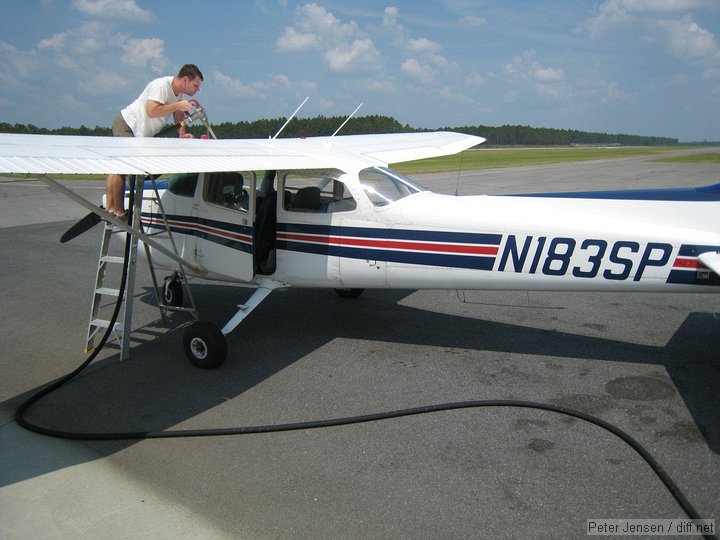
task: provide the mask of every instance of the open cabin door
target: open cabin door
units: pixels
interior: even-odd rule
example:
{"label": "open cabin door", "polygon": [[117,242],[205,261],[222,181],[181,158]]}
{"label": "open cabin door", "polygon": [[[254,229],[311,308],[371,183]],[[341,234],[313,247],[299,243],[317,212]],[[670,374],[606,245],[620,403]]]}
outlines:
{"label": "open cabin door", "polygon": [[255,201],[256,175],[253,171],[204,173],[200,175],[200,188],[197,190],[192,212],[195,223],[196,248],[195,253],[197,261],[213,275],[220,278],[226,277],[234,280],[251,281],[255,274],[253,232],[253,220]]}

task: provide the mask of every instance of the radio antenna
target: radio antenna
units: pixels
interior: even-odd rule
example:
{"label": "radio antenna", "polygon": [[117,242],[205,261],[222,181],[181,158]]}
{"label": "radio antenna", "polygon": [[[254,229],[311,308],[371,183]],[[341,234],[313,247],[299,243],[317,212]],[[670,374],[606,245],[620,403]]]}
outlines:
{"label": "radio antenna", "polygon": [[335,136],[346,124],[355,114],[363,105],[363,103],[360,103],[356,108],[345,120],[337,129],[332,135],[329,139],[328,144]]}
{"label": "radio antenna", "polygon": [[306,103],[309,98],[309,96],[303,100],[303,101],[286,121],[283,125],[277,132],[270,140],[270,142],[274,141],[280,134],[295,116],[304,105]]}

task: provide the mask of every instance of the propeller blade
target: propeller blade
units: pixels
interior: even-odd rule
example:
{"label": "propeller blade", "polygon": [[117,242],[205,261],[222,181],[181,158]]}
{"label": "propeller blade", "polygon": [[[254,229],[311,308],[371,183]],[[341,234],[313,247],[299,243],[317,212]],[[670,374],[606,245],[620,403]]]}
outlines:
{"label": "propeller blade", "polygon": [[101,217],[97,214],[91,212],[76,223],[61,236],[60,241],[61,243],[65,243],[69,241],[92,228],[101,221]]}

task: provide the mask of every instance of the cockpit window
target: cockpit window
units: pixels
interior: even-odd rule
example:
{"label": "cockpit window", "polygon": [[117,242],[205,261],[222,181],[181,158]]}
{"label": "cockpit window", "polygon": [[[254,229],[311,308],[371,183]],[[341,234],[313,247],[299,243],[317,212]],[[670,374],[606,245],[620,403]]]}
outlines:
{"label": "cockpit window", "polygon": [[360,171],[359,178],[361,185],[371,202],[376,206],[384,206],[400,199],[419,192],[428,190],[412,180],[388,168],[380,167],[372,167]]}
{"label": "cockpit window", "polygon": [[284,178],[283,208],[293,212],[316,213],[331,213],[348,212],[356,209],[357,205],[348,188],[343,182],[330,175],[287,174]]}
{"label": "cockpit window", "polygon": [[247,190],[244,186],[244,181],[243,174],[239,172],[214,172],[212,173],[207,173],[204,182],[204,190],[203,197],[206,202],[241,211],[247,212],[249,203],[249,195]]}
{"label": "cockpit window", "polygon": [[198,181],[198,173],[184,173],[182,174],[176,174],[171,176],[167,181],[169,191],[177,195],[187,197],[194,197],[195,192]]}

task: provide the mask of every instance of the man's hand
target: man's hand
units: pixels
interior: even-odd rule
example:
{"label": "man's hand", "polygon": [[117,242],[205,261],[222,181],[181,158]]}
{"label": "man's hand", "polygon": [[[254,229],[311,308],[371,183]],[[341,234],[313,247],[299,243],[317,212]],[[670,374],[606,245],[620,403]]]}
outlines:
{"label": "man's hand", "polygon": [[156,101],[152,100],[148,100],[146,104],[146,112],[150,118],[155,118],[164,117],[171,113],[172,113],[178,122],[178,116],[182,119],[183,114],[191,111],[194,104],[187,100],[181,100],[177,102],[163,105]]}
{"label": "man's hand", "polygon": [[194,104],[187,100],[181,100],[176,103],[176,105],[178,108],[177,110],[187,113],[191,111],[194,106]]}

